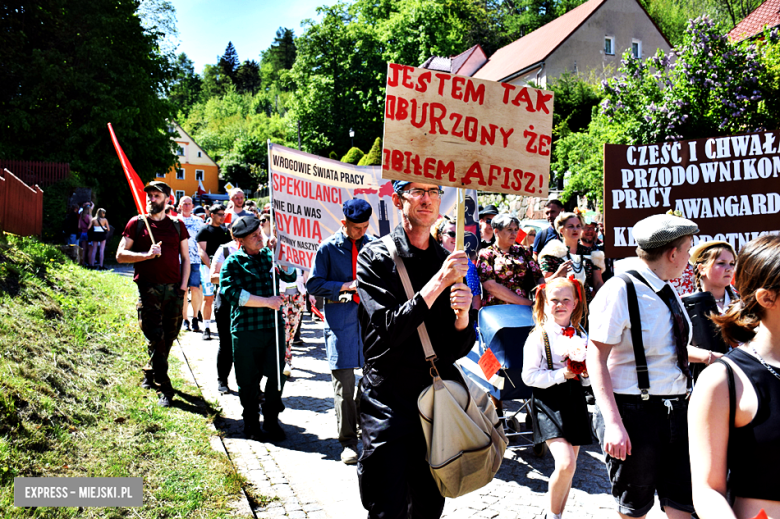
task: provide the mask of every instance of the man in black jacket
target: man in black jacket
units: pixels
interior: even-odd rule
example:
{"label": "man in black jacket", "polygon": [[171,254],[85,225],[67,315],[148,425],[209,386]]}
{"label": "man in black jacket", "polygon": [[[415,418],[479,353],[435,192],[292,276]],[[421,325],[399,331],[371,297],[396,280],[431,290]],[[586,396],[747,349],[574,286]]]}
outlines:
{"label": "man in black jacket", "polygon": [[463,250],[450,254],[431,237],[430,228],[438,217],[442,191],[437,185],[395,181],[393,203],[402,213],[401,224],[390,234],[408,271],[415,294],[411,300],[407,298],[393,260],[383,240],[372,241],[362,249],[358,258],[358,292],[361,302],[358,312],[364,344],[365,366],[361,387],[360,420],[363,449],[358,465],[361,498],[370,518],[441,517],[444,502],[426,462],[426,444],[417,408],[417,399],[421,391],[431,384],[430,365],[426,360],[417,329],[422,322],[426,324],[438,360],[436,366],[443,379],[460,379],[454,361],[468,353],[475,341],[475,334],[468,310],[471,305],[471,292],[463,282],[455,282],[467,274],[468,260]]}

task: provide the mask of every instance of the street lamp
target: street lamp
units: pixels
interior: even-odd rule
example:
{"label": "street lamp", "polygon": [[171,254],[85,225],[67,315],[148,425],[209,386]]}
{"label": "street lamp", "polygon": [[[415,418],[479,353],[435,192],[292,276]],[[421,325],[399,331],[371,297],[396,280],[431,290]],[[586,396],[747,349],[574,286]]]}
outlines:
{"label": "street lamp", "polygon": [[353,129],[351,128],[350,127],[349,134],[351,141],[351,147],[354,147],[354,137],[355,133]]}

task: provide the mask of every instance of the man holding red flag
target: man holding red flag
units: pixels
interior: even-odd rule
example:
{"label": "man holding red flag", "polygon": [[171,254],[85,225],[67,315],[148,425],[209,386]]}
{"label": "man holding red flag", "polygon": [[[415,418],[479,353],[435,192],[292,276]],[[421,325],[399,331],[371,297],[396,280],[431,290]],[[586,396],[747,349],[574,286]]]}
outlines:
{"label": "man holding red flag", "polygon": [[[152,181],[143,188],[147,196],[147,215],[133,217],[126,225],[116,255],[117,263],[134,263],[135,271],[134,279],[139,289],[138,315],[141,328],[148,342],[147,350],[150,362],[143,368],[144,379],[141,386],[150,389],[155,387],[155,380],[159,386],[159,406],[170,407],[174,393],[168,373],[168,355],[171,347],[178,334],[182,324],[183,295],[187,287],[190,270],[187,229],[180,221],[167,217],[164,211],[171,189],[165,182]],[[131,190],[135,185],[128,174]]]}

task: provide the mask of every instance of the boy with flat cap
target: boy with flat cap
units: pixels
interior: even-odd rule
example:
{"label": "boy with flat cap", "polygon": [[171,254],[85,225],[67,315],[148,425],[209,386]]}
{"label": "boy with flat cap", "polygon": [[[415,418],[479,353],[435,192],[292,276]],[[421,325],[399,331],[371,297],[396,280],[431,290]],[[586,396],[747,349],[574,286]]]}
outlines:
{"label": "boy with flat cap", "polygon": [[144,189],[147,194],[147,221],[152,232],[153,243],[143,219],[137,216],[130,219],[125,228],[116,255],[117,263],[134,263],[135,274],[133,279],[139,289],[139,301],[137,305],[139,323],[148,342],[147,349],[149,361],[143,371],[144,377],[142,387],[152,390],[158,382],[160,394],[158,404],[163,407],[170,407],[174,393],[168,373],[168,355],[182,325],[184,294],[187,288],[190,271],[188,240],[189,236],[186,227],[179,222],[168,217],[164,212],[171,189],[165,182],[151,181]]}
{"label": "boy with flat cap", "polygon": [[693,511],[688,447],[686,394],[689,386],[688,346],[691,336],[691,325],[680,299],[668,280],[680,277],[687,264],[693,236],[699,229],[693,221],[664,213],[646,218],[633,226],[633,236],[637,243],[638,260],[632,260],[633,269],[608,280],[590,305],[590,338],[595,347],[588,348],[587,366],[597,403],[594,419],[600,443],[606,455],[606,464],[620,517],[645,517],[652,506],[657,491],[662,509],[671,519],[690,518]]}
{"label": "boy with flat cap", "polygon": [[[243,408],[244,431],[246,438],[260,441],[283,441],[287,436],[278,421],[278,415],[284,408],[277,382],[284,360],[284,324],[278,311],[282,303],[282,297],[276,294],[272,275],[273,253],[261,228],[259,219],[252,215],[238,218],[233,224],[231,232],[240,249],[229,257],[224,263],[220,274],[220,292],[231,309],[231,333],[235,371],[240,401]],[[267,377],[264,402],[262,406],[264,424],[260,427],[258,409],[258,393],[260,380],[263,376]],[[282,272],[281,277],[286,281],[292,280]],[[281,382],[282,388],[286,379],[282,374]]]}
{"label": "boy with flat cap", "polygon": [[320,244],[306,288],[310,294],[325,297],[325,336],[329,366],[331,370],[339,440],[342,446],[341,460],[347,464],[357,463],[357,438],[358,417],[355,388],[355,369],[363,366],[363,347],[357,314],[359,302],[357,294],[356,268],[359,251],[375,238],[366,234],[373,208],[365,200],[356,198],[343,203],[342,228]]}

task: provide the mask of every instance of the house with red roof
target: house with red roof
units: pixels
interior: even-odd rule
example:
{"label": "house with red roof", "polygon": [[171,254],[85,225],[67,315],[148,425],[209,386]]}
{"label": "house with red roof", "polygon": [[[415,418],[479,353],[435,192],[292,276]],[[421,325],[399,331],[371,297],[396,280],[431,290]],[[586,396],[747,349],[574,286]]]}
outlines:
{"label": "house with red roof", "polygon": [[626,50],[639,58],[645,58],[655,54],[659,48],[668,53],[672,46],[638,0],[589,0],[571,11],[495,52],[491,57],[487,58],[479,45],[451,58],[431,57],[421,67],[484,79],[522,85],[533,82],[542,87],[546,86],[548,80],[559,76],[565,72],[587,76],[593,72],[598,77],[608,77],[614,75]]}
{"label": "house with red roof", "polygon": [[749,39],[761,34],[766,27],[775,28],[780,26],[780,0],[767,0],[741,21],[728,33],[728,37],[731,42],[736,43]]}

